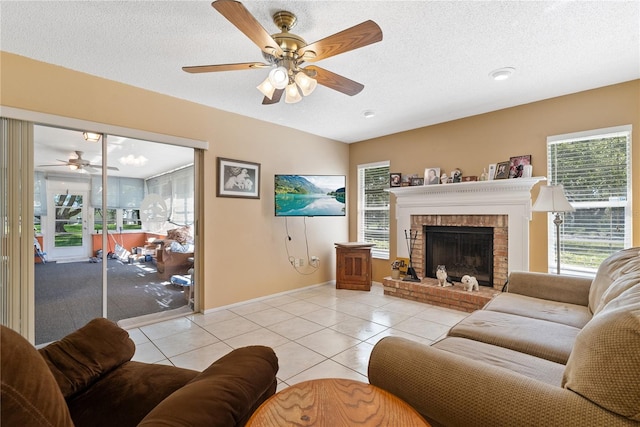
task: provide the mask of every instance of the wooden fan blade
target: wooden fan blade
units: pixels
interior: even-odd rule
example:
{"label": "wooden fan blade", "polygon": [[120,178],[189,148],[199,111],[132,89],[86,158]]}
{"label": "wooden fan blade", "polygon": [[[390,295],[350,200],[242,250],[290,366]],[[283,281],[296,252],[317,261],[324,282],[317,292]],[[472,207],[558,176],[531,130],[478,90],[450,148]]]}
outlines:
{"label": "wooden fan blade", "polygon": [[318,84],[325,86],[350,96],[353,96],[363,91],[364,85],[337,74],[316,66],[309,66],[304,68],[307,70],[312,70],[316,72],[316,76],[314,78]]}
{"label": "wooden fan blade", "polygon": [[366,46],[370,44],[378,42],[382,40],[382,32],[380,28],[374,21],[369,20],[362,23],[301,48],[297,52],[301,58],[308,51],[316,52],[314,57],[310,54],[303,58],[306,61],[313,62]]}
{"label": "wooden fan blade", "polygon": [[260,68],[267,68],[271,66],[268,64],[257,62],[249,62],[247,63],[224,64],[214,65],[192,66],[188,66],[182,67],[183,71],[190,73],[203,73],[212,72],[227,71],[242,70]]}
{"label": "wooden fan blade", "polygon": [[276,56],[281,56],[283,52],[280,46],[275,42],[271,36],[241,3],[233,0],[217,0],[212,3],[212,7],[215,9],[242,32],[260,48],[263,52]]}
{"label": "wooden fan blade", "polygon": [[284,89],[276,89],[271,99],[265,96],[262,103],[264,105],[270,105],[278,103],[281,99],[282,96],[284,92]]}

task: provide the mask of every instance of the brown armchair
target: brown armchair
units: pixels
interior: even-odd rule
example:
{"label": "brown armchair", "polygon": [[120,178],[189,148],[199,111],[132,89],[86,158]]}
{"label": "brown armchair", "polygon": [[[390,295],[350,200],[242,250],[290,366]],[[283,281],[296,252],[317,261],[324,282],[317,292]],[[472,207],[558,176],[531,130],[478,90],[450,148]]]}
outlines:
{"label": "brown armchair", "polygon": [[97,318],[72,334],[39,350],[11,329],[0,325],[0,396],[2,403],[0,414],[0,426],[89,426],[93,427],[160,426],[243,426],[260,404],[276,392],[278,363],[273,349],[262,346],[251,346],[236,349],[216,361],[202,372],[165,365],[130,361],[136,349],[127,332],[105,318]]}

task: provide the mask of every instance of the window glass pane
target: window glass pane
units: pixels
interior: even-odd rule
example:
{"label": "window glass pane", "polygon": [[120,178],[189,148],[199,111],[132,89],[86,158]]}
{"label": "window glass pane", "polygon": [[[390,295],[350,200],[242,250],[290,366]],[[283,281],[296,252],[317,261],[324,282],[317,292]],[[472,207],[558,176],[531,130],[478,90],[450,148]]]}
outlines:
{"label": "window glass pane", "polygon": [[[631,245],[630,180],[631,163],[630,152],[630,130],[612,132],[595,131],[573,138],[550,138],[548,145],[548,168],[550,181],[555,184],[563,184],[567,198],[576,210],[565,214],[560,229],[560,254],[561,268],[563,272],[578,274],[582,273],[593,274],[602,261],[612,253]],[[549,233],[550,255],[550,271],[555,271],[556,241],[556,229],[550,219]]]}
{"label": "window glass pane", "polygon": [[116,209],[108,209],[94,208],[94,230],[98,231],[103,229],[103,214],[106,215],[107,221],[107,227],[109,231],[115,231],[117,228],[117,213]]}
{"label": "window glass pane", "polygon": [[359,166],[358,181],[358,192],[359,196],[358,205],[358,241],[376,244],[372,250],[373,257],[389,259],[389,201],[390,197],[389,192],[384,190],[389,188],[389,164],[363,165]]}

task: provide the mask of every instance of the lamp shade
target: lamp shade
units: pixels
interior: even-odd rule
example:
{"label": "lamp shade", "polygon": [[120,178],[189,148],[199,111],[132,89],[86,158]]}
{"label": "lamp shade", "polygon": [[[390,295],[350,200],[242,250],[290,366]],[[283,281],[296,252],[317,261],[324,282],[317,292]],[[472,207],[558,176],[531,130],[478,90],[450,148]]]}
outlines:
{"label": "lamp shade", "polygon": [[284,89],[289,82],[289,77],[287,69],[284,66],[280,66],[270,71],[269,75],[269,79],[272,85],[277,89]]}
{"label": "lamp shade", "polygon": [[317,80],[313,79],[308,76],[302,71],[301,71],[296,74],[295,78],[295,82],[297,83],[301,90],[304,96],[310,95],[315,89],[317,85]]}
{"label": "lamp shade", "polygon": [[559,184],[555,185],[541,186],[539,194],[531,210],[539,212],[568,212],[575,211],[575,208],[570,204],[565,195],[563,185]]}
{"label": "lamp shade", "polygon": [[268,99],[272,99],[274,93],[276,89],[271,82],[269,77],[267,77],[261,84],[257,86],[257,89],[267,97]]}
{"label": "lamp shade", "polygon": [[302,96],[300,94],[297,86],[295,82],[292,83],[286,87],[285,94],[285,103],[296,103],[302,100]]}

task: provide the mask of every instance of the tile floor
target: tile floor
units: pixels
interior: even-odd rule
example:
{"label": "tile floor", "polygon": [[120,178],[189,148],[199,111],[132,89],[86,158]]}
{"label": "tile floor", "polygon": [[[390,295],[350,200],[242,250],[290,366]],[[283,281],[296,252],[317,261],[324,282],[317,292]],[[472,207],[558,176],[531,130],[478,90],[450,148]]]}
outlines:
{"label": "tile floor", "polygon": [[206,314],[194,314],[128,330],[136,346],[134,360],[152,363],[163,363],[202,371],[214,361],[235,348],[256,344],[271,346],[279,358],[278,390],[309,379],[332,377],[350,378],[367,382],[367,369],[370,352],[377,341],[388,335],[402,336],[419,342],[430,343],[441,337],[449,328],[468,314],[461,312],[383,295],[382,284],[374,284],[369,292],[335,289],[334,284],[312,287],[262,300],[249,302]]}

